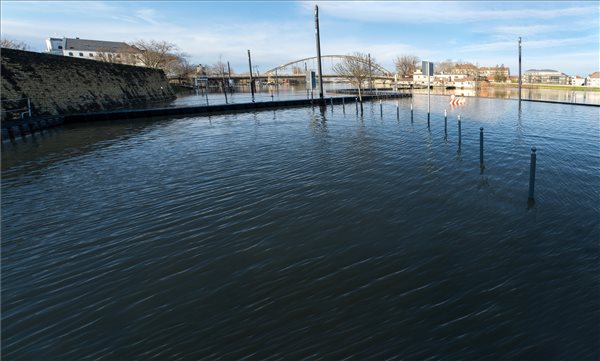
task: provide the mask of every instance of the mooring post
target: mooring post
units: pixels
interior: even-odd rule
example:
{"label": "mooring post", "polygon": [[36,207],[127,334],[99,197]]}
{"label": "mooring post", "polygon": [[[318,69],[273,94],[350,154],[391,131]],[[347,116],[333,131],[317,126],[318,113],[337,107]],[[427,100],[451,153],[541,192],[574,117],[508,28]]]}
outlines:
{"label": "mooring post", "polygon": [[382,119],[383,115],[382,102],[382,100],[379,101],[380,109],[380,116]]}
{"label": "mooring post", "polygon": [[446,136],[447,134],[447,112],[445,108],[444,113],[444,130]]}
{"label": "mooring post", "polygon": [[531,201],[535,200],[534,199],[534,189],[535,183],[536,161],[536,148],[534,145],[531,149],[530,171],[529,186],[529,195],[528,199]]}
{"label": "mooring post", "polygon": [[342,97],[342,102],[343,112],[345,115],[345,97]]}
{"label": "mooring post", "polygon": [[358,116],[358,98],[355,98],[356,112]]}
{"label": "mooring post", "polygon": [[483,127],[480,127],[480,168],[483,169],[484,167],[484,160],[483,156],[484,150],[484,144],[483,139],[484,141]]}
{"label": "mooring post", "polygon": [[458,142],[460,145],[462,141],[461,140],[461,118],[459,114],[458,117]]}
{"label": "mooring post", "polygon": [[397,116],[398,121],[399,119],[399,101],[397,101],[396,104]]}
{"label": "mooring post", "polygon": [[333,112],[333,98],[334,97],[330,96],[330,103],[332,114]]}
{"label": "mooring post", "polygon": [[27,98],[28,115],[31,119],[32,115],[31,106],[30,98]]}
{"label": "mooring post", "polygon": [[410,111],[411,109],[411,124],[413,121],[413,104],[411,101]]}

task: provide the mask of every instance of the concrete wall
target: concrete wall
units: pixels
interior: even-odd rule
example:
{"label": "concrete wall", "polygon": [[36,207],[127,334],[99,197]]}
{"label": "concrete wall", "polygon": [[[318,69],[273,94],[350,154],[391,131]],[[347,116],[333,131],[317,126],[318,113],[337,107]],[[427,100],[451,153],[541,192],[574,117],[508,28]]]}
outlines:
{"label": "concrete wall", "polygon": [[108,63],[92,60],[1,48],[1,80],[2,118],[6,120],[7,110],[25,106],[27,101],[4,101],[25,98],[30,98],[34,116],[93,112],[138,106],[144,103],[173,100],[175,96],[162,70],[126,65]]}

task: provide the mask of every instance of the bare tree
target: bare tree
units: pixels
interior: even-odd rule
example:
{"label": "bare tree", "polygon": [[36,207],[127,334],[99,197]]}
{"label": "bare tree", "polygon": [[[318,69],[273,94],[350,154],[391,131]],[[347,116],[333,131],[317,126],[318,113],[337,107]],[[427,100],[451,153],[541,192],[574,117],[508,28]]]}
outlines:
{"label": "bare tree", "polygon": [[419,56],[411,55],[404,55],[402,56],[397,56],[394,61],[397,73],[403,77],[412,76],[417,69],[417,65],[420,60]]}
{"label": "bare tree", "polygon": [[437,72],[444,73],[448,73],[455,65],[457,63],[450,59],[446,59],[446,60],[438,62],[436,62],[434,66]]}
{"label": "bare tree", "polygon": [[20,41],[4,38],[3,37],[0,41],[0,47],[5,48],[11,49],[24,50],[28,51],[32,48],[26,43]]}
{"label": "bare tree", "polygon": [[157,41],[153,40],[147,41],[143,40],[139,40],[131,44],[131,45],[139,50],[138,60],[143,65],[147,67],[162,69],[167,75],[172,74],[173,70],[172,68],[184,55],[178,52],[179,48],[173,43],[162,41]]}
{"label": "bare tree", "polygon": [[362,101],[362,93],[363,85],[369,78],[371,74],[379,73],[379,67],[374,58],[370,58],[370,62],[368,54],[356,52],[355,53],[344,58],[341,62],[334,65],[332,69],[337,75],[347,80],[357,88],[359,99],[361,106],[361,114],[363,110]]}
{"label": "bare tree", "polygon": [[195,76],[197,69],[197,67],[189,63],[188,56],[184,54],[179,54],[183,56],[178,57],[178,61],[173,63],[171,67],[171,74],[175,77],[181,82],[182,80],[186,82]]}

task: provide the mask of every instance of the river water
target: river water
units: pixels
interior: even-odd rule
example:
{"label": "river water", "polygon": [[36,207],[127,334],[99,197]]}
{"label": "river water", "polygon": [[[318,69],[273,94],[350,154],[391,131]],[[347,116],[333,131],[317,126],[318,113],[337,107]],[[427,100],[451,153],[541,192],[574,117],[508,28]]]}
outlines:
{"label": "river water", "polygon": [[[564,89],[548,89],[536,88],[532,89],[524,88],[521,95],[522,100],[528,100],[600,105],[600,92],[596,91],[568,90]],[[178,98],[164,106],[188,106],[209,105],[231,103],[243,103],[252,102],[252,96],[248,87],[244,88],[237,88],[236,92],[227,94],[227,100],[222,92],[212,91],[207,94],[201,92],[197,94],[193,91],[179,94]],[[317,98],[319,90],[307,91],[305,84],[293,85],[284,84],[278,87],[270,85],[257,87],[253,101],[260,102],[295,99],[306,99]],[[451,95],[466,97],[479,97],[518,100],[518,87],[484,87],[476,89],[447,89],[436,87],[430,91],[433,96],[445,96],[448,100]],[[345,83],[324,83],[324,94],[325,98],[340,96],[347,96],[349,95],[336,91],[352,89],[352,85]],[[399,92],[410,92],[423,95],[427,95],[427,89],[400,89]]]}
{"label": "river water", "polygon": [[[432,97],[431,127],[427,128],[427,98],[418,94],[412,99],[400,99],[398,119],[395,100],[382,102],[383,117],[378,103],[366,103],[364,116],[357,116],[353,103],[326,109],[302,108],[212,116],[96,123],[51,130],[22,141],[2,144],[2,349],[4,360],[159,359],[385,359],[428,359],[599,360],[600,329],[600,124],[596,107],[524,102],[520,113],[516,101],[485,98],[469,98],[465,107],[449,108],[446,97]],[[527,201],[531,145],[537,146],[535,204]],[[485,169],[479,167],[479,127],[484,127]],[[462,115],[462,143],[458,145],[457,116]],[[444,129],[443,108],[448,109],[447,133]],[[411,122],[410,103],[415,109]]]}

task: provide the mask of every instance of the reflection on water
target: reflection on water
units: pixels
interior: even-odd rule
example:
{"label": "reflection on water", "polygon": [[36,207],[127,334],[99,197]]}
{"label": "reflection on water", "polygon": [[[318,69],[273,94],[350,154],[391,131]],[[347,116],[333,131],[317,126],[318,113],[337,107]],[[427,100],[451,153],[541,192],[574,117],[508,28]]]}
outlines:
{"label": "reflection on water", "polygon": [[[524,89],[522,91],[522,99],[554,101],[561,102],[591,104],[600,104],[600,92],[589,91],[554,89]],[[263,102],[296,99],[309,99],[318,97],[318,93],[307,92],[306,88],[303,84],[295,85],[284,84],[277,87],[272,85],[260,87],[255,96],[255,102]],[[431,90],[431,95],[454,95],[458,96],[509,99],[518,99],[518,87],[483,87],[478,89],[453,89],[435,88]],[[208,96],[208,104],[225,104],[225,96],[221,93],[197,94],[190,92],[186,94],[180,94],[178,98],[172,102],[169,106],[183,106],[206,105]],[[236,92],[228,95],[227,102],[232,103],[238,103],[253,102],[248,89],[241,88]],[[339,89],[352,89],[351,85],[344,83],[325,83],[325,98],[348,95],[334,92]],[[428,94],[426,89],[401,90],[401,92],[411,92],[415,94]]]}
{"label": "reflection on water", "polygon": [[[597,108],[525,102],[520,113],[514,101],[485,98],[471,98],[464,107],[449,108],[445,95],[431,97],[431,127],[427,127],[427,96],[416,94],[413,99],[399,99],[400,116],[396,118],[396,100],[383,102],[383,118],[378,103],[366,103],[363,116],[351,109],[313,107],[138,122],[127,121],[71,126],[33,141],[2,144],[2,253],[2,357],[27,360],[130,359],[346,359],[421,359],[597,360],[600,317],[598,309],[600,214],[600,127]],[[527,209],[530,145],[538,147],[535,206]],[[479,127],[485,128],[485,173],[479,168]],[[457,115],[462,121],[462,144],[458,143]],[[444,131],[443,109],[448,111],[448,128]]]}

